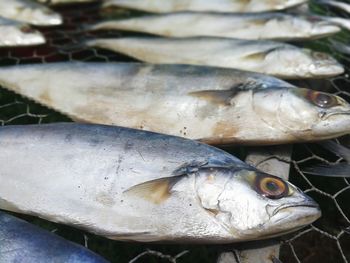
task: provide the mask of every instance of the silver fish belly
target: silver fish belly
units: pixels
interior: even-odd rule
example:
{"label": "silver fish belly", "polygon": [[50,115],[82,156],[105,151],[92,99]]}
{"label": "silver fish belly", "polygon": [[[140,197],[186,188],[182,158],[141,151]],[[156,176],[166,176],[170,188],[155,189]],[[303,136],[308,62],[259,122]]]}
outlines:
{"label": "silver fish belly", "polygon": [[308,49],[302,49],[292,45],[278,42],[258,40],[247,40],[220,38],[203,37],[197,38],[164,38],[142,37],[127,37],[129,38],[105,39],[96,39],[85,42],[86,46],[99,47],[122,53],[148,63],[161,64],[182,64],[212,66],[245,70],[267,74],[286,79],[317,78],[325,78],[338,75],[344,72],[344,67],[328,54],[319,52],[314,52]]}
{"label": "silver fish belly", "polygon": [[[320,211],[316,203],[291,184],[276,177],[258,171],[229,154],[213,147],[186,139],[143,131],[110,126],[71,124],[52,124],[48,125],[10,126],[0,128],[0,162],[0,208],[7,210],[39,216],[46,219],[80,228],[115,240],[158,241],[210,243],[225,243],[258,239],[284,234],[309,224],[320,216]],[[17,162],[8,162],[15,157]],[[274,185],[272,191],[267,185]]]}
{"label": "silver fish belly", "polygon": [[106,260],[85,248],[84,247],[64,239],[50,232],[33,225],[25,221],[0,211],[0,238],[1,242],[0,251],[0,261],[4,263],[9,262],[45,263],[48,262],[85,263],[107,263]]}
{"label": "silver fish belly", "polygon": [[185,12],[183,13],[173,13],[161,15],[151,15],[139,17],[101,22],[86,28],[89,30],[110,30],[108,29],[142,32],[159,35],[173,37],[182,37],[205,36],[246,39],[261,39],[284,40],[295,40],[314,39],[331,35],[336,33],[341,30],[338,26],[330,21],[326,21],[318,17],[313,16],[278,13],[242,14],[202,13]]}
{"label": "silver fish belly", "polygon": [[46,41],[43,35],[37,30],[33,29],[29,26],[25,24],[18,22],[14,20],[5,19],[0,17],[0,36],[1,34],[0,43],[0,47],[24,46],[31,45],[35,45],[44,44]]}
{"label": "silver fish belly", "polygon": [[151,65],[135,63],[78,63],[69,62],[38,65],[28,65],[0,67],[0,85],[69,116],[76,120],[93,123],[116,125],[159,132],[194,139],[199,139],[212,144],[279,144],[283,142],[294,142],[318,140],[336,137],[348,133],[350,126],[350,105],[339,97],[306,89],[299,89],[281,80],[261,74],[221,68],[180,65]]}
{"label": "silver fish belly", "polygon": [[56,13],[47,7],[39,3],[33,1],[25,0],[0,0],[0,16],[10,19],[18,20],[19,21],[34,25],[43,26],[50,26],[59,25],[63,23],[62,18],[60,14]]}
{"label": "silver fish belly", "polygon": [[306,0],[280,0],[276,1],[266,0],[251,0],[247,1],[235,0],[222,0],[218,1],[202,0],[169,0],[165,1],[159,0],[105,0],[103,6],[108,7],[114,6],[134,9],[157,13],[187,11],[194,11],[201,12],[205,11],[220,12],[237,12],[241,13],[248,12],[261,12],[273,10],[280,10],[295,6],[307,2]]}

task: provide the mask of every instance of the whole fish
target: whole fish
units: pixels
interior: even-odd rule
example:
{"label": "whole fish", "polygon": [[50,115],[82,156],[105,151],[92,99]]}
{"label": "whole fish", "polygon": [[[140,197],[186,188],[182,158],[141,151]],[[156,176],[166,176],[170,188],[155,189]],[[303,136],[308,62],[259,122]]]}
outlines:
{"label": "whole fish", "polygon": [[322,78],[335,76],[344,73],[344,68],[334,58],[325,53],[315,52],[308,49],[304,49],[288,44],[278,42],[258,40],[247,40],[220,38],[203,37],[189,38],[165,38],[143,37],[126,37],[115,39],[94,39],[86,42],[86,46],[99,47],[122,53],[142,61],[157,64],[182,64],[212,66],[231,68],[256,72],[267,74],[286,79],[317,78]]}
{"label": "whole fish", "polygon": [[224,151],[195,141],[149,132],[111,126],[71,124],[61,124],[20,126],[8,126],[0,128],[0,163],[0,207],[7,210],[39,216],[48,220],[77,227],[108,238],[117,240],[186,242],[187,243],[226,243],[267,238],[293,231],[313,222],[320,216],[320,211],[316,203],[293,185],[277,177],[260,172]]}
{"label": "whole fish", "polygon": [[188,13],[175,13],[159,15],[153,15],[124,19],[100,22],[94,25],[87,27],[87,30],[102,30],[107,29],[124,30],[149,33],[152,34],[173,37],[182,37],[205,36],[247,39],[297,40],[314,39],[331,35],[341,31],[340,27],[331,21],[327,21],[316,16],[278,13],[244,14],[200,13],[186,12]]}
{"label": "whole fish", "polygon": [[135,63],[86,63],[67,62],[36,65],[0,67],[0,85],[80,121],[103,124],[108,124],[147,130],[201,140],[211,144],[276,144],[327,139],[350,133],[350,105],[338,96],[307,89],[298,88],[281,80],[261,74],[221,68],[180,65],[151,65]]}
{"label": "whole fish", "polygon": [[44,44],[46,41],[43,35],[37,30],[33,29],[29,26],[25,24],[16,21],[3,18],[0,17],[0,47],[14,46],[18,46],[35,45]]}
{"label": "whole fish", "polygon": [[306,0],[250,0],[246,1],[238,0],[219,0],[215,1],[209,0],[166,0],[168,1],[160,0],[105,0],[103,6],[108,7],[114,6],[119,7],[128,8],[150,12],[161,13],[170,12],[189,11],[204,12],[208,11],[215,12],[233,12],[237,13],[254,12],[260,12],[276,10],[281,10],[299,5],[308,1]]}
{"label": "whole fish", "polygon": [[47,7],[39,3],[33,1],[27,0],[0,0],[0,16],[10,19],[12,19],[27,23],[34,25],[43,26],[48,26],[59,25],[63,23],[62,18],[60,14],[56,13]]}
{"label": "whole fish", "polygon": [[0,262],[5,263],[9,263],[13,262],[20,263],[44,263],[51,262],[74,263],[107,263],[106,260],[85,248],[81,246],[66,240],[50,232],[44,230],[25,221],[0,211]]}

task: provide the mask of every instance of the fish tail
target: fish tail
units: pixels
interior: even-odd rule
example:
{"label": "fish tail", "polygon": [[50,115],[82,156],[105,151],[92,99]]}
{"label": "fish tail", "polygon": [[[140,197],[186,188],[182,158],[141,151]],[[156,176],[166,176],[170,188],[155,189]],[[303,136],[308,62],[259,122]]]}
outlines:
{"label": "fish tail", "polygon": [[341,177],[350,178],[350,165],[347,163],[338,163],[340,164],[330,165],[317,165],[309,167],[303,169],[303,172],[308,174],[321,176],[332,177]]}
{"label": "fish tail", "polygon": [[335,142],[335,141],[327,140],[329,141],[324,141],[320,143],[324,148],[330,151],[336,155],[343,158],[344,159],[349,163],[350,163],[350,149],[342,145]]}

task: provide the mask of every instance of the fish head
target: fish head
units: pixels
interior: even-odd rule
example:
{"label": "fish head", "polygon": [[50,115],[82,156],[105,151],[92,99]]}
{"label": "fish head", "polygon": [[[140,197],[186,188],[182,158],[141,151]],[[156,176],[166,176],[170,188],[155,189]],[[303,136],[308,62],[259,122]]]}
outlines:
{"label": "fish head", "polygon": [[44,44],[46,41],[44,37],[39,31],[32,28],[28,25],[19,24],[16,28],[16,34],[13,35],[17,35],[19,44],[27,45],[34,44]]}
{"label": "fish head", "polygon": [[321,18],[322,17],[308,15],[304,17],[305,20],[310,23],[311,27],[310,32],[310,37],[314,38],[315,37],[319,38],[320,37],[324,37],[335,34],[341,31],[341,28],[337,25],[336,24]]}
{"label": "fish head", "polygon": [[48,25],[46,26],[61,25],[63,22],[63,20],[60,14],[57,13],[48,8],[44,7],[46,8],[39,8],[31,9],[32,17],[33,17],[32,24],[39,25]]}
{"label": "fish head", "polygon": [[202,173],[196,181],[196,188],[199,199],[203,208],[214,217],[216,221],[234,237],[241,240],[262,239],[287,233],[308,225],[320,217],[321,213],[318,204],[292,184],[278,177],[254,170],[241,169],[213,168]]}
{"label": "fish head", "polygon": [[344,67],[331,56],[325,53],[320,52],[316,52],[306,49],[295,48],[294,46],[285,45],[273,49],[266,53],[265,58],[265,65],[270,68],[269,72],[273,72],[277,76],[285,78],[321,78],[339,75],[344,72]]}
{"label": "fish head", "polygon": [[261,121],[270,127],[271,131],[276,131],[275,136],[281,135],[286,141],[308,141],[332,138],[346,134],[350,132],[350,105],[343,99],[338,96],[327,93],[304,88],[287,87],[285,88],[274,88],[257,91],[253,93],[253,107],[254,111],[259,117]]}

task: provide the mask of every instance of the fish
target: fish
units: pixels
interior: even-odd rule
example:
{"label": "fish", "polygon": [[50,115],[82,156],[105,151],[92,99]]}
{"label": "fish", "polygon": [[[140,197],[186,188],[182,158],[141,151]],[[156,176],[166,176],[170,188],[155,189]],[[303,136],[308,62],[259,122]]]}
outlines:
{"label": "fish", "polygon": [[[267,238],[291,232],[311,223],[321,216],[321,211],[316,203],[296,187],[283,179],[259,171],[220,149],[188,139],[121,127],[90,124],[62,123],[55,124],[6,126],[0,128],[0,162],[0,208],[15,212],[38,216],[47,220],[76,227],[110,239],[124,241],[220,244]],[[16,162],[8,162],[12,158],[16,158]]]}
{"label": "fish", "polygon": [[6,19],[0,17],[0,36],[1,34],[0,43],[0,47],[26,46],[29,45],[38,45],[43,44],[46,42],[45,38],[39,31],[32,28],[29,25],[12,20]]}
{"label": "fish", "polygon": [[107,263],[108,261],[82,246],[66,240],[52,233],[42,229],[23,220],[0,211],[0,238],[1,242],[0,249],[0,261],[4,263],[9,262],[43,263],[50,262],[79,263]]}
{"label": "fish", "polygon": [[120,38],[99,38],[86,41],[85,45],[91,47],[98,47],[125,54],[138,60],[145,62],[157,64],[183,64],[231,68],[262,73],[285,79],[322,78],[327,78],[339,75],[344,73],[344,67],[330,55],[320,52],[315,52],[309,49],[301,48],[285,43],[262,40],[247,40],[220,38],[203,37],[187,38],[165,38],[143,37],[124,37]]}
{"label": "fish", "polygon": [[33,1],[27,0],[0,0],[0,16],[6,18],[15,20],[38,26],[50,26],[61,25],[63,22],[61,15],[53,11],[44,5]]}
{"label": "fish", "polygon": [[237,14],[217,13],[205,13],[182,12],[157,15],[149,15],[124,19],[114,20],[108,20],[85,26],[84,30],[92,31],[99,30],[123,30],[147,33],[157,35],[171,37],[189,37],[202,36],[217,37],[234,38],[255,40],[260,39],[295,41],[316,39],[332,35],[341,31],[340,26],[316,16],[310,15],[302,15],[282,13]]}
{"label": "fish", "polygon": [[338,156],[344,159],[344,162],[338,162],[334,164],[328,165],[324,164],[314,165],[303,169],[303,172],[314,175],[330,177],[345,177],[350,178],[350,149],[344,146],[333,141],[325,141],[319,144],[326,149]]}
{"label": "fish", "polygon": [[133,9],[156,13],[165,13],[185,11],[208,12],[231,12],[235,13],[260,12],[277,10],[281,10],[299,5],[307,2],[307,0],[273,0],[275,1],[267,0],[251,0],[247,1],[237,0],[222,0],[218,1],[202,0],[169,0],[165,1],[159,0],[106,0],[102,3],[104,8],[113,7],[120,7]]}
{"label": "fish", "polygon": [[267,145],[322,140],[336,137],[349,133],[350,127],[350,106],[344,99],[331,94],[297,87],[276,78],[261,74],[231,69],[185,65],[156,65],[137,63],[104,63],[60,62],[61,63],[33,64],[0,67],[0,85],[70,117],[76,121],[82,122],[115,125],[146,130],[189,138],[216,145]]}

